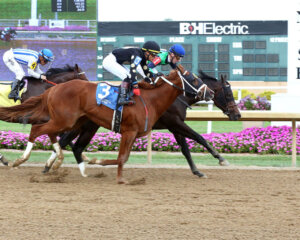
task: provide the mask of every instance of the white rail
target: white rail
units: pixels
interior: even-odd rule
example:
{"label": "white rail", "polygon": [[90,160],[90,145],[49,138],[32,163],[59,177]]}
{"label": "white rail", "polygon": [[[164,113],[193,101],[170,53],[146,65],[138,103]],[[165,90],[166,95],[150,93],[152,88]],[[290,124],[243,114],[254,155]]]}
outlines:
{"label": "white rail", "polygon": [[[296,121],[300,121],[300,113],[277,112],[265,111],[241,111],[241,119],[238,121],[285,121],[292,122],[292,166],[296,168],[296,156],[297,152],[296,145]],[[229,121],[228,117],[224,115],[221,111],[208,111],[188,110],[186,120],[191,121],[210,121],[208,120],[217,121]],[[151,147],[147,147],[148,162],[152,161],[151,160]],[[152,143],[151,138],[151,131],[148,137],[148,146],[151,146]]]}

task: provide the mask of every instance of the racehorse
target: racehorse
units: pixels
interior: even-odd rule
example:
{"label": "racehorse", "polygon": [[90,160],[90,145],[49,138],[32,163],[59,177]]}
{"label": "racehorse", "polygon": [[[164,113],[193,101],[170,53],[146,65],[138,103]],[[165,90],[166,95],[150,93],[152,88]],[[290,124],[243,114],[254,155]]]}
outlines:
{"label": "racehorse", "polygon": [[[55,88],[51,88],[41,95],[36,97],[32,97],[20,105],[11,107],[0,107],[0,120],[13,122],[19,119],[26,119],[29,123],[33,123],[31,130],[27,147],[22,157],[22,161],[27,160],[30,154],[34,140],[39,136],[44,134],[48,135],[58,156],[58,159],[52,169],[56,169],[62,164],[64,156],[56,138],[59,133],[69,130],[75,129],[83,123],[87,118],[104,128],[111,129],[114,111],[103,105],[98,106],[95,97],[97,85],[89,82],[73,80],[72,84],[69,82],[57,85]],[[181,74],[179,70],[172,70],[168,76],[161,76],[156,79],[155,86],[145,83],[140,85],[141,89],[141,96],[133,96],[136,104],[132,106],[124,106],[120,133],[122,134],[120,145],[118,160],[102,160],[103,165],[118,164],[117,183],[121,184],[127,182],[123,177],[123,166],[128,159],[133,144],[135,139],[147,135],[151,130],[153,125],[178,96],[182,93],[197,95],[202,96],[206,93],[206,100],[213,98],[213,92],[207,87],[200,86],[200,80],[197,90],[190,85]],[[41,116],[50,116],[50,121],[40,124],[34,124],[40,121]]]}
{"label": "racehorse", "polygon": [[[185,122],[187,108],[191,105],[199,101],[199,99],[188,95],[186,96],[180,95],[154,125],[152,129],[154,130],[163,129],[168,129],[174,136],[178,144],[181,148],[181,152],[185,157],[191,169],[192,173],[200,177],[205,177],[205,174],[199,171],[194,163],[189,150],[186,138],[189,138],[204,146],[213,156],[218,159],[221,166],[225,166],[229,165],[228,161],[223,158],[203,137],[188,126]],[[199,71],[199,77],[209,88],[215,92],[213,100],[215,105],[220,109],[228,116],[230,120],[238,120],[241,116],[238,108],[235,102],[231,88],[229,83],[224,76],[221,76],[221,80],[219,81],[215,78],[209,76],[202,71]],[[82,157],[82,153],[100,127],[92,121],[88,121],[83,124],[81,128],[63,134],[59,141],[60,146],[63,148],[71,143],[73,152],[80,169],[82,176],[86,176]],[[98,164],[102,161],[93,158],[88,164]],[[72,140],[78,136],[79,135],[75,144],[73,146]],[[46,166],[44,172],[48,172],[50,168]]]}
{"label": "racehorse", "polygon": [[[22,81],[22,88],[26,88],[26,89],[21,96],[21,103],[22,103],[28,99],[33,96],[37,96],[41,94],[46,90],[51,87],[55,86],[57,84],[69,81],[75,79],[80,79],[88,81],[88,80],[85,74],[77,64],[76,63],[74,67],[67,65],[62,68],[50,68],[45,74],[48,80],[47,81],[43,81],[35,78],[26,76]],[[0,160],[4,165],[8,165],[8,162],[2,154],[0,152]],[[6,96],[4,97],[8,98],[8,92],[6,92]],[[10,88],[10,86],[6,87]],[[10,101],[13,102],[13,100]]]}
{"label": "racehorse", "polygon": [[9,42],[9,41],[13,40],[16,36],[17,34],[15,30],[14,29],[10,29],[3,37],[2,35],[2,31],[3,33],[2,29],[0,32],[0,36],[1,38],[0,37],[1,40]]}

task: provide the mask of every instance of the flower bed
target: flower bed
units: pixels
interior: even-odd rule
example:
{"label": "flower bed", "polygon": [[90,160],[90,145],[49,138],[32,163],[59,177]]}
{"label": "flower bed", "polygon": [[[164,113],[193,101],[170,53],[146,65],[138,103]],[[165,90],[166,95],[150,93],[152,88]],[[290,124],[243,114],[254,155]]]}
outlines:
{"label": "flower bed", "polygon": [[[203,134],[202,136],[217,150],[222,153],[248,153],[271,154],[291,154],[292,140],[291,128],[286,126],[280,127],[270,127],[263,128],[249,128],[237,133],[221,133]],[[120,135],[112,132],[106,133],[97,133],[93,138],[87,148],[87,152],[106,151],[118,151],[120,139]],[[1,148],[8,149],[25,149],[28,139],[28,134],[0,131],[0,138]],[[152,135],[152,150],[157,151],[180,151],[180,148],[177,144],[172,134],[168,133],[153,132]],[[37,139],[34,145],[34,149],[49,150],[53,148],[47,136],[43,135]],[[147,151],[147,136],[136,140],[132,149],[134,151]],[[191,152],[207,152],[202,145],[200,145],[193,140],[187,139],[188,145]],[[300,130],[297,128],[297,153],[300,154]]]}
{"label": "flower bed", "polygon": [[271,105],[269,101],[268,101],[266,97],[262,97],[258,96],[256,99],[252,99],[250,95],[249,95],[240,100],[240,101],[238,104],[239,109],[242,110],[269,110],[271,109]]}

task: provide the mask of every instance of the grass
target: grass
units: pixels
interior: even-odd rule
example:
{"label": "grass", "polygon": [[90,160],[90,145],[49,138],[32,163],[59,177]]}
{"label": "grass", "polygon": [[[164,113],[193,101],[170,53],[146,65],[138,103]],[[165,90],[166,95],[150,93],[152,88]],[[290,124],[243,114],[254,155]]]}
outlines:
{"label": "grass", "polygon": [[[0,5],[0,19],[31,19],[31,0],[1,0]],[[86,0],[86,6],[87,12],[58,12],[58,19],[91,20],[96,20],[96,11],[97,7],[96,0]],[[54,19],[55,14],[52,10],[51,0],[37,0],[37,17],[40,13],[42,19]]]}
{"label": "grass", "polygon": [[[213,122],[212,123],[212,132],[220,133],[229,132],[239,132],[243,130],[242,122],[240,121],[235,122],[229,121],[215,121]],[[1,121],[0,122],[0,131],[9,131],[26,133],[30,133],[31,125],[26,125],[15,123],[9,123]],[[186,121],[186,125],[187,123],[192,129],[201,134],[203,134],[207,132],[207,121]],[[108,132],[111,131],[103,128],[101,128],[97,131],[100,132]],[[265,127],[271,124],[270,123],[270,122],[265,122]],[[159,132],[168,132],[168,130],[159,130]]]}
{"label": "grass", "polygon": [[[283,155],[270,155],[244,154],[223,154],[223,157],[230,162],[231,165],[238,166],[259,166],[264,167],[268,166],[277,167],[291,167],[291,156]],[[152,157],[152,165],[163,164],[173,164],[183,166],[188,166],[187,162],[181,153],[153,152]],[[209,154],[192,154],[194,162],[198,165],[214,166],[218,166],[218,160],[214,158]],[[50,151],[44,152],[36,151],[32,153],[28,163],[45,163],[50,155]],[[138,152],[132,152],[130,156],[129,160],[127,164],[143,164],[147,163],[147,157],[146,152],[142,153]],[[97,153],[86,153],[87,156],[91,158],[96,157],[99,159],[105,158],[106,159],[117,159],[117,153],[105,152]],[[1,150],[1,153],[5,155],[6,158],[10,160],[14,160],[22,155],[22,151]],[[75,159],[71,152],[65,152],[65,158],[64,163],[76,163]],[[300,167],[300,155],[297,158],[297,166]]]}
{"label": "grass", "polygon": [[[237,122],[217,121],[212,123],[212,130],[219,133],[224,132],[238,132],[242,130],[242,122]],[[9,131],[26,133],[30,133],[31,125],[26,125],[15,123],[9,123],[1,121],[0,122],[0,130],[3,131]],[[207,122],[206,122],[187,121],[186,123],[194,130],[201,134],[206,133],[207,126]],[[107,132],[111,130],[108,130],[103,128],[99,128],[98,132]],[[168,130],[159,130],[159,132],[168,132]]]}

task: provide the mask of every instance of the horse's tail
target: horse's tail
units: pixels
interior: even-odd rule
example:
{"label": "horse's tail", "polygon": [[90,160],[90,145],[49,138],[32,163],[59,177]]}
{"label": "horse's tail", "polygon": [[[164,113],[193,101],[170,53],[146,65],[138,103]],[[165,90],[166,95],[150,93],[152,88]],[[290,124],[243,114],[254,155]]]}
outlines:
{"label": "horse's tail", "polygon": [[27,100],[23,103],[22,104],[10,107],[0,107],[0,120],[7,121],[5,122],[22,123],[27,123],[34,124],[46,122],[49,120],[49,113],[47,105],[47,92],[45,92],[45,93],[39,96],[32,97]]}

